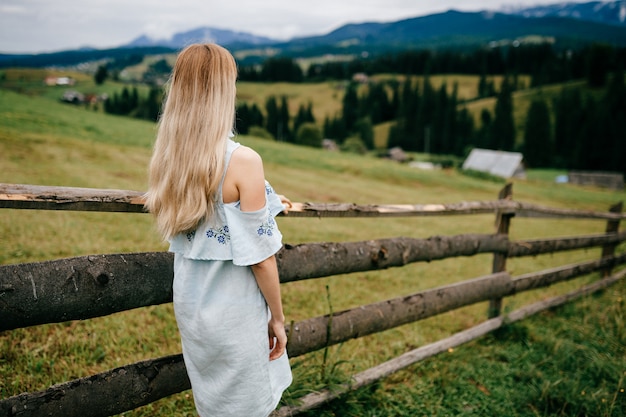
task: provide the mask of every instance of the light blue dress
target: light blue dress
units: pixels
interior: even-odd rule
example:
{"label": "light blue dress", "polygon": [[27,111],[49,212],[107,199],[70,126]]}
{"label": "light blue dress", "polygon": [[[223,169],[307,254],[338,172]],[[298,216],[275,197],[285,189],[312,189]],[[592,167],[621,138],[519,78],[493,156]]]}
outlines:
{"label": "light blue dress", "polygon": [[[193,232],[176,236],[170,240],[170,251],[175,253],[174,266],[173,304],[182,342],[183,356],[192,387],[195,404],[200,416],[267,417],[276,407],[283,392],[293,381],[287,354],[276,360],[269,361],[268,325],[269,315],[268,307],[249,266],[267,259],[282,247],[282,237],[274,218],[284,207],[270,185],[266,181],[266,207],[254,212],[241,212],[239,202],[226,204],[222,200],[221,184],[218,194],[219,199],[214,216],[203,223]],[[232,152],[241,145],[229,139],[225,164],[227,168]]]}

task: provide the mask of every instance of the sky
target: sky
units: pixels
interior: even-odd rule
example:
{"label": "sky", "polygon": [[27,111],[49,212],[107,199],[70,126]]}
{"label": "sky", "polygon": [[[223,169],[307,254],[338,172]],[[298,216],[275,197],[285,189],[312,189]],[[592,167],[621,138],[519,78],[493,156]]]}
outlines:
{"label": "sky", "polygon": [[[0,53],[40,53],[75,49],[83,47],[110,48],[126,44],[143,34],[157,39],[168,38],[173,34],[203,27],[225,29],[283,40],[301,36],[322,35],[349,23],[388,22],[456,9],[463,11],[500,10],[505,7],[556,3],[560,0],[320,0],[309,1],[287,0],[55,0],[0,0]],[[568,0],[582,3],[590,0]]]}

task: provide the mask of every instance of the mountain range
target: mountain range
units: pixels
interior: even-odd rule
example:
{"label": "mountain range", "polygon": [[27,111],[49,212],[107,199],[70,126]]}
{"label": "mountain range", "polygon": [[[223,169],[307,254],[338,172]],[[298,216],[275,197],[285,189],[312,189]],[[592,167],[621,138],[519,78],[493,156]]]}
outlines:
{"label": "mountain range", "polygon": [[206,27],[202,27],[175,34],[169,38],[156,39],[145,36],[141,36],[122,46],[110,50],[67,51],[59,53],[21,56],[9,55],[0,55],[0,67],[21,65],[30,66],[54,65],[54,57],[63,56],[63,62],[102,58],[120,55],[129,48],[137,48],[143,51],[158,50],[177,50],[192,42],[216,42],[234,51],[256,49],[260,46],[271,47],[272,52],[295,57],[316,56],[335,53],[347,54],[380,53],[410,49],[465,48],[493,44],[533,42],[551,42],[563,49],[598,42],[626,47],[626,0],[614,1],[579,3],[562,3],[524,8],[508,6],[500,11],[464,12],[452,10],[445,12],[391,22],[368,22],[345,25],[326,34],[281,41],[244,32]]}
{"label": "mountain range", "polygon": [[325,35],[297,38],[285,42],[248,33],[205,27],[175,34],[170,38],[155,39],[145,36],[140,36],[124,46],[131,47],[163,46],[178,49],[192,42],[214,42],[227,46],[276,45],[289,50],[289,44],[300,50],[304,45],[313,46],[326,45],[330,46],[364,44],[370,45],[381,44],[401,46],[418,46],[426,42],[439,45],[450,45],[499,40],[503,38],[516,38],[528,35],[536,35],[558,38],[562,40],[583,40],[587,38],[607,42],[624,40],[623,33],[619,28],[626,28],[626,0],[605,2],[597,1],[585,3],[562,3],[540,6],[526,7],[506,6],[499,12],[486,11],[475,13],[465,13],[452,10],[447,12],[386,23],[369,22],[345,25]]}
{"label": "mountain range", "polygon": [[564,17],[569,18],[622,26],[626,25],[626,1],[594,1],[586,3],[559,3],[548,5],[522,8],[518,6],[510,6],[503,8],[503,12],[514,14],[526,17]]}
{"label": "mountain range", "polygon": [[250,33],[205,27],[201,27],[185,32],[175,34],[167,40],[167,38],[157,39],[151,38],[145,35],[140,36],[124,46],[129,48],[138,47],[161,46],[177,49],[192,42],[197,42],[202,41],[218,43],[224,45],[240,44],[255,45],[261,45],[277,43],[278,41],[270,38],[254,35]]}

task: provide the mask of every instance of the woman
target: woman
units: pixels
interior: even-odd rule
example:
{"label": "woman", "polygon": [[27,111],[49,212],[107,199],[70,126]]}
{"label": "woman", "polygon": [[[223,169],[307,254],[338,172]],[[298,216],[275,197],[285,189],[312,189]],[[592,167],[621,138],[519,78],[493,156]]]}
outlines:
{"label": "woman", "polygon": [[179,54],[171,76],[149,169],[149,185],[145,206],[155,217],[158,230],[170,243],[170,251],[174,252],[174,310],[181,336],[183,356],[192,387],[196,407],[200,416],[267,416],[275,409],[283,392],[293,380],[285,349],[287,341],[275,255],[282,245],[282,236],[273,218],[285,209],[280,198],[265,180],[262,160],[256,152],[233,141],[231,132],[234,125],[237,69],[233,56],[222,47],[212,44],[193,44]]}

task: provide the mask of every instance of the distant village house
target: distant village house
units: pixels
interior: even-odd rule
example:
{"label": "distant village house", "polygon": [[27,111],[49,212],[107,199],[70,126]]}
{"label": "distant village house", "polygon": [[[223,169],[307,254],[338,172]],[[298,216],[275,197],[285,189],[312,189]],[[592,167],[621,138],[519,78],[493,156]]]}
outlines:
{"label": "distant village house", "polygon": [[526,178],[525,170],[522,163],[523,157],[522,153],[499,151],[486,149],[474,148],[470,153],[464,162],[462,168],[464,170],[471,170],[488,173],[495,176],[505,178]]}
{"label": "distant village house", "polygon": [[54,77],[50,76],[52,77],[46,77],[44,81],[46,85],[51,86],[72,86],[75,84],[75,80],[71,77]]}

